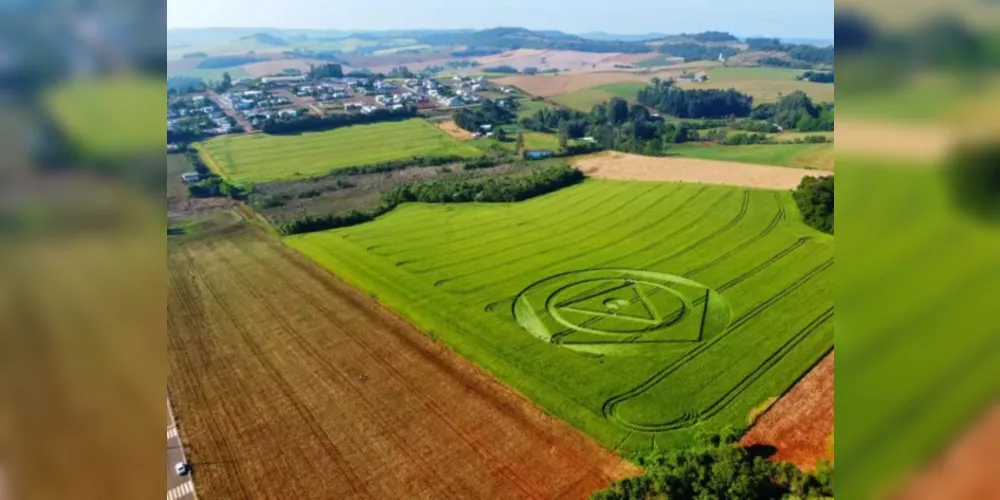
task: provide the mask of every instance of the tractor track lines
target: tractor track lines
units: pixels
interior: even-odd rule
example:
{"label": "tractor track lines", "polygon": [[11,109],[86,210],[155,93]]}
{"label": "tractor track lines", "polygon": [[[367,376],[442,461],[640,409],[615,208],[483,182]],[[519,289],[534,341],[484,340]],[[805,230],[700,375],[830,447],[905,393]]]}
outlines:
{"label": "tractor track lines", "polygon": [[[215,412],[207,411],[207,417],[209,432],[215,448],[223,452],[228,458],[227,462],[236,460],[239,455],[233,450],[231,442],[226,438]],[[186,262],[185,268],[191,271],[191,287],[196,279],[204,284],[205,278],[200,269],[194,266],[193,259],[186,249],[180,249],[181,254]],[[199,311],[199,316],[205,317],[204,310],[199,303],[192,298],[189,293],[179,293],[175,296],[182,301],[184,311]],[[190,389],[198,400],[199,406],[206,409],[214,407],[206,395],[202,384],[190,383]],[[244,498],[251,498],[247,487],[247,480],[240,466],[233,466],[237,486]],[[187,369],[182,373],[201,373],[193,365],[193,361],[185,348],[177,349],[185,355],[177,357],[179,363],[187,365]],[[199,353],[215,352],[206,348],[206,342],[203,336],[195,336]],[[171,276],[176,276],[179,282],[188,281],[187,276],[177,276],[181,273],[171,266],[169,270]],[[176,287],[172,283],[169,290],[176,291],[181,290],[188,291],[188,286]],[[178,340],[175,335],[169,334],[169,338],[176,348]],[[186,321],[189,316],[185,315],[181,317]],[[189,331],[198,331],[197,327]],[[189,322],[190,328],[195,326]],[[211,322],[204,321],[208,326]],[[167,316],[172,317],[172,313]],[[236,382],[241,385],[241,381]]]}
{"label": "tractor track lines", "polygon": [[[471,449],[475,451],[495,467],[494,470],[505,476],[525,494],[530,498],[542,498],[541,494],[537,492],[500,460],[496,455],[475,443],[474,439],[465,432],[457,428],[447,417],[447,412],[436,403],[422,395],[397,368],[368,346],[347,328],[337,330],[349,338],[371,358],[382,367],[403,387],[419,401],[456,435]],[[279,272],[276,276],[289,288],[293,290],[312,306],[332,318],[336,317],[335,313],[306,293],[295,283],[289,280]]]}
{"label": "tractor track lines", "polygon": [[[560,445],[560,441],[550,433],[543,430],[524,413],[507,410],[511,406],[494,392],[497,388],[488,384],[483,388],[478,381],[472,381],[455,366],[442,359],[412,338],[405,330],[408,326],[404,323],[382,320],[381,311],[372,310],[364,298],[355,293],[346,293],[328,281],[330,276],[309,263],[291,257],[287,262],[311,277],[317,285],[355,305],[353,309],[369,320],[378,319],[385,325],[389,334],[423,359],[465,386],[467,390],[484,399],[491,407],[500,409],[503,414],[516,422],[523,429],[550,449]],[[592,468],[581,460],[580,455],[571,454],[572,462],[575,469],[590,469],[592,474],[609,480],[614,479],[600,470]],[[422,398],[434,411],[435,415],[451,426],[451,422],[443,418],[444,410],[440,409],[432,399]],[[490,461],[497,461],[496,456],[478,447],[472,447],[475,451],[486,454]],[[281,251],[287,250],[280,244],[268,241],[272,245],[278,245]],[[325,305],[314,305],[323,310],[327,310]],[[360,343],[353,335],[348,333],[351,338]],[[493,378],[486,378],[487,382],[491,382]],[[506,385],[499,388],[506,390]]]}
{"label": "tractor track lines", "polygon": [[[683,209],[693,200],[708,189],[702,188],[669,213],[658,219],[629,232],[623,239],[642,232],[670,218]],[[688,224],[672,232],[671,236],[681,233],[709,215],[723,203],[733,193],[729,192],[724,194],[717,200],[700,216]],[[576,259],[620,244],[621,240],[613,240],[594,249],[588,249],[585,255],[577,254],[572,257],[561,259],[559,264],[563,265]],[[487,271],[511,265],[512,261],[506,261],[495,265],[479,269],[474,272],[441,280],[445,283],[475,275]],[[462,294],[476,292],[487,286],[497,286],[496,282],[488,285],[453,291]],[[544,255],[575,244],[573,241],[557,247],[532,256]],[[550,266],[551,262],[525,270],[525,273],[535,271]],[[518,275],[500,283],[504,284],[519,279]]]}
{"label": "tractor track lines", "polygon": [[[502,214],[490,213],[489,215],[500,219],[488,224],[468,227],[472,234],[458,238],[451,238],[449,234],[444,240],[444,245],[453,245],[475,239],[477,247],[485,245],[486,241],[478,239],[500,228],[517,227],[530,224],[536,226],[540,222],[545,222],[545,225],[534,229],[532,231],[543,230],[556,223],[561,224],[576,217],[579,210],[586,212],[613,199],[619,194],[619,190],[607,190],[609,195],[602,198],[595,197],[589,198],[582,197],[568,209],[563,210],[557,206],[552,209],[563,212],[566,216],[553,220],[548,220],[547,210],[542,209],[537,211],[543,215],[535,217],[530,217],[523,220],[502,218]],[[422,238],[406,239],[407,243],[430,241],[434,243],[410,248],[403,248],[385,255],[389,257],[400,254],[407,254],[441,247],[442,234],[435,232]],[[501,237],[488,240],[489,242],[506,239]],[[577,207],[584,204],[588,204],[584,207]]]}
{"label": "tractor track lines", "polygon": [[[370,236],[366,238],[354,239],[350,241],[362,244],[386,240],[391,241],[403,239],[409,242],[431,240],[439,240],[441,235],[436,233],[422,238],[409,239],[405,237],[411,234],[422,234],[428,230],[440,227],[440,221],[433,220],[426,225],[409,225],[404,231],[394,231],[389,234]],[[609,186],[599,194],[610,194],[605,198],[579,196],[573,199],[571,204],[564,210],[568,215],[559,221],[571,219],[584,203],[588,209],[614,197],[620,191],[613,186]],[[495,226],[504,227],[512,221],[503,218],[503,214],[493,211],[482,214],[483,216],[498,219],[487,224],[476,226],[473,231],[492,230]],[[537,209],[542,212],[549,208],[556,209],[561,209],[558,203],[566,201],[554,197],[550,198],[541,197],[529,201],[539,204],[546,203]],[[351,234],[356,236],[367,228],[363,226],[357,226],[357,232]],[[529,219],[532,220],[543,220],[547,217],[543,215]],[[478,232],[468,238],[477,237],[481,234]],[[433,248],[438,245],[429,245],[428,248]],[[381,244],[376,246],[380,247],[385,245]],[[548,203],[555,206],[549,207]],[[425,216],[431,214],[420,214]],[[519,224],[524,224],[523,220]]]}
{"label": "tractor track lines", "polygon": [[744,326],[751,320],[813,278],[833,265],[832,259],[821,264],[802,276],[785,288],[754,307],[732,322],[724,333],[700,345],[678,359],[659,370],[652,376],[635,387],[621,394],[608,399],[602,406],[602,412],[608,419],[633,430],[648,432],[671,429],[651,425],[635,424],[625,420],[617,414],[617,407],[625,401],[636,398],[649,390],[671,374]]}
{"label": "tractor track lines", "polygon": [[[596,223],[608,222],[608,221],[599,219],[590,219],[579,225],[573,225],[561,232],[549,232],[540,238],[525,241],[519,240],[510,245],[492,249],[491,255],[486,258],[491,258],[502,254],[507,251],[531,246],[538,243],[567,234],[582,230]],[[412,270],[413,273],[420,274],[437,271],[476,262],[484,259],[481,247],[498,240],[509,240],[504,234],[499,237],[489,240],[485,240],[478,244],[469,253],[473,254],[471,258],[455,260],[449,260],[447,264]],[[625,199],[623,203],[613,208],[611,212],[615,213],[636,202],[644,196],[655,191],[655,185],[636,196]],[[526,233],[531,234],[538,232],[544,233],[551,230],[549,225]],[[544,255],[552,250],[546,250],[533,255]],[[666,196],[656,201],[654,205],[670,197]],[[629,214],[615,214],[621,216],[628,217]],[[454,258],[455,254],[449,257]]]}
{"label": "tractor track lines", "polygon": [[[309,354],[313,360],[318,362],[325,368],[327,373],[343,382],[344,387],[348,388],[358,396],[368,407],[368,415],[378,415],[372,404],[363,394],[356,384],[350,383],[351,378],[336,367],[289,323],[285,313],[276,309],[264,296],[260,294],[252,284],[226,257],[219,257],[220,261],[226,264],[233,275],[238,277],[248,291],[270,311],[270,317],[277,318],[281,324],[282,330]],[[384,418],[380,418],[378,424],[387,433],[393,435],[396,439],[393,444],[414,463],[418,465],[428,477],[432,475],[440,478],[439,474],[428,463],[408,451],[407,447],[400,444],[407,441],[394,430],[395,426],[387,422]],[[255,256],[238,247],[233,248],[252,259],[258,266],[263,265]],[[308,301],[301,289],[293,288],[298,295]],[[391,466],[387,463],[383,462],[387,470],[392,470]],[[451,491],[450,495],[460,495],[464,493]],[[354,442],[355,447],[362,443]]]}
{"label": "tractor track lines", "polygon": [[[341,453],[309,410],[295,395],[294,390],[286,381],[262,351],[223,298],[209,281],[204,281],[206,288],[212,297],[223,311],[257,361],[270,373],[272,379],[278,386],[285,399],[289,402],[312,433],[326,450],[327,454],[337,466],[353,492],[357,495],[363,492],[366,497],[373,497],[367,489],[349,466]],[[233,270],[238,276],[239,270]]]}

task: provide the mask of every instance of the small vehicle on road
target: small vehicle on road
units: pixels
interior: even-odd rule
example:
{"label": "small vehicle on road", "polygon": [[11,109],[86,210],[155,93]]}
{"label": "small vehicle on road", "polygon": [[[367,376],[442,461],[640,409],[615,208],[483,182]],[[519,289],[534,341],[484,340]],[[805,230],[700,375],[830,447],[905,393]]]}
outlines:
{"label": "small vehicle on road", "polygon": [[183,476],[188,474],[190,470],[190,465],[186,462],[179,462],[175,464],[175,471],[178,476]]}

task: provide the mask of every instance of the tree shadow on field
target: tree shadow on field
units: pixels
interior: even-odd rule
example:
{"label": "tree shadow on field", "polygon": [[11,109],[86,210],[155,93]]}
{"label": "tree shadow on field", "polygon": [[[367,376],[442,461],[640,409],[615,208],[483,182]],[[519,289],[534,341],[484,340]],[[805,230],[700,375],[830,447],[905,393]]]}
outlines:
{"label": "tree shadow on field", "polygon": [[759,457],[763,459],[768,459],[777,453],[777,449],[774,445],[755,444],[745,448],[748,453],[751,457]]}

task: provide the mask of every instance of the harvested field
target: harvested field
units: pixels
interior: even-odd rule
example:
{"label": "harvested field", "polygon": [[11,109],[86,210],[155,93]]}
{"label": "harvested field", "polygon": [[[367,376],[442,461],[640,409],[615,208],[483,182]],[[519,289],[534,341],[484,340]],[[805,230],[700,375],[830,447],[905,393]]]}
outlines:
{"label": "harvested field", "polygon": [[580,72],[552,75],[517,75],[494,79],[495,83],[503,85],[513,85],[530,94],[548,97],[577,91],[593,87],[624,82],[648,82],[654,77],[665,79],[675,76],[679,76],[685,71],[690,71],[694,69],[702,69],[716,63],[708,61],[696,61],[694,62],[675,65],[669,69],[654,72],[644,71],[602,71]]}
{"label": "harvested field", "polygon": [[452,120],[450,120],[441,122],[434,124],[440,129],[453,138],[460,140],[467,140],[472,139],[472,133],[460,127]]}
{"label": "harvested field", "polygon": [[677,84],[679,88],[690,89],[727,89],[734,88],[739,91],[751,95],[756,103],[777,101],[784,95],[797,91],[803,91],[816,102],[834,102],[835,94],[834,85],[803,81],[799,81],[795,78],[801,74],[802,70],[764,67],[717,67],[706,70],[709,80],[701,83],[683,82]]}
{"label": "harvested field", "polygon": [[284,69],[290,68],[299,69],[304,73],[309,71],[310,65],[319,66],[330,62],[317,59],[272,59],[243,65],[241,68],[246,72],[249,77],[259,77],[279,73]]}
{"label": "harvested field", "polygon": [[773,446],[776,450],[771,459],[790,462],[807,471],[814,469],[818,461],[833,458],[829,437],[834,433],[834,355],[832,351],[788,392],[765,412],[742,439],[741,444],[747,447],[756,445]]}
{"label": "harvested field", "polygon": [[834,170],[835,152],[833,143],[795,143],[736,145],[721,145],[713,143],[689,143],[672,146],[669,151],[670,155],[701,159],[799,168],[829,170]]}
{"label": "harvested field", "polygon": [[563,71],[603,71],[614,70],[616,65],[631,64],[649,58],[652,54],[597,53],[557,50],[520,49],[489,56],[476,58],[481,67],[490,67],[503,65],[513,67],[519,70],[529,67],[534,67],[540,70],[555,69]]}
{"label": "harvested field", "polygon": [[794,189],[804,176],[826,176],[832,173],[811,170],[687,158],[663,157],[649,157],[615,152],[586,156],[575,161],[574,165],[592,177],[610,179],[652,181],[670,181],[726,185],[768,189]]}
{"label": "harvested field", "polygon": [[952,127],[937,125],[917,125],[852,119],[838,123],[835,133],[838,148],[843,152],[880,157],[900,158],[925,161],[942,159],[960,139]]}
{"label": "harvested field", "polygon": [[943,498],[964,499],[1000,499],[1000,487],[996,479],[996,468],[1000,461],[1000,453],[996,445],[1000,440],[1000,404],[994,404],[953,443],[949,445],[942,455],[900,489],[892,498],[898,500],[931,500]]}
{"label": "harvested field", "polygon": [[169,386],[184,441],[197,476],[198,495],[204,498],[586,498],[591,492],[637,470],[575,430],[538,410],[529,402],[389,312],[251,225],[238,224],[177,243],[169,249],[168,345]]}

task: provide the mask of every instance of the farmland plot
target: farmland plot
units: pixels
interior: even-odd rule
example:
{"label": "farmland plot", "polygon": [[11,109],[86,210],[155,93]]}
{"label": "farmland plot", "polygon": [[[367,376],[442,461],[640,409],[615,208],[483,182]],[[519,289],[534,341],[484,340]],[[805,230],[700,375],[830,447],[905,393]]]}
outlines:
{"label": "farmland plot", "polygon": [[198,493],[203,498],[580,498],[636,470],[575,430],[536,409],[529,402],[263,232],[241,222],[196,236],[169,248],[168,340],[169,386],[183,438],[196,473]]}
{"label": "farmland plot", "polygon": [[689,444],[697,431],[745,426],[749,411],[784,391],[830,349],[833,339],[833,239],[803,226],[787,192],[680,184],[590,181],[519,204],[457,206],[405,205],[386,217],[365,225],[286,238],[288,244],[371,293],[422,328],[553,413],[618,450],[638,451]]}
{"label": "farmland plot", "polygon": [[270,135],[258,134],[218,137],[202,143],[200,147],[208,165],[233,182],[240,183],[264,182],[325,175],[334,169],[411,158],[417,156],[451,156],[474,157],[482,154],[478,149],[461,143],[423,120],[413,119],[401,122],[387,122],[368,125],[360,125],[321,132],[304,133],[299,135]]}

